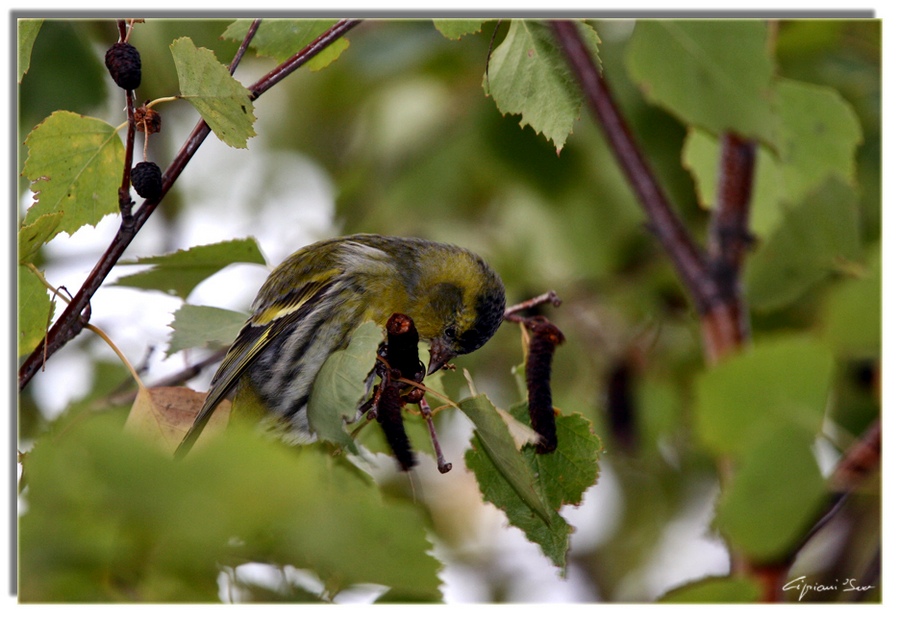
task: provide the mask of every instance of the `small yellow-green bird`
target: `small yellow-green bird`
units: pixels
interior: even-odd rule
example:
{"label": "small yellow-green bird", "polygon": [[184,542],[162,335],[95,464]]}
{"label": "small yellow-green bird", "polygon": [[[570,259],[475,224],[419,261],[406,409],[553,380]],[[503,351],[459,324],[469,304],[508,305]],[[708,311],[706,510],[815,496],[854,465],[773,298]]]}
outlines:
{"label": "small yellow-green bird", "polygon": [[354,330],[368,319],[383,327],[393,313],[403,313],[413,319],[421,341],[428,341],[430,356],[428,374],[437,371],[455,356],[472,352],[486,343],[502,323],[505,307],[505,289],[499,276],[478,255],[457,246],[418,239],[359,234],[322,241],[302,248],[276,267],[262,286],[252,306],[252,314],[242,328],[214,376],[206,400],[176,452],[177,457],[189,451],[214,410],[244,376],[270,411],[279,417],[293,435],[308,436],[310,432],[306,409],[314,379],[329,355],[346,347]]}

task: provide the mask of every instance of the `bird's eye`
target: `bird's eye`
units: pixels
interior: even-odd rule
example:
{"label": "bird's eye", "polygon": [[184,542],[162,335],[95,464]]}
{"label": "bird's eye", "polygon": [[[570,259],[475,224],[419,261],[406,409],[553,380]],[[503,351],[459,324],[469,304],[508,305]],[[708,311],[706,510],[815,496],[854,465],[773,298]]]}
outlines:
{"label": "bird's eye", "polygon": [[456,341],[456,327],[451,326],[444,329],[444,336],[450,341]]}

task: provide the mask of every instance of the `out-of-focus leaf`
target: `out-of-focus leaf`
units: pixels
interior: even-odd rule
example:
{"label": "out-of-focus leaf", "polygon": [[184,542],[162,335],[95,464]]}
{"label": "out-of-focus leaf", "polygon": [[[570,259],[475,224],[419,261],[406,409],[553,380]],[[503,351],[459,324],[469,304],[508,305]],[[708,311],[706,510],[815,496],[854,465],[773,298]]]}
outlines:
{"label": "out-of-focus leaf", "polygon": [[84,225],[95,225],[103,216],[118,211],[118,193],[124,159],[124,148],[115,128],[104,121],[65,111],[57,111],[50,115],[29,134],[25,141],[29,153],[22,174],[31,181],[37,202],[29,208],[24,220],[25,225],[33,224],[40,216],[62,211],[63,215],[56,232],[73,233]]}
{"label": "out-of-focus leaf", "polygon": [[32,224],[23,226],[19,229],[18,236],[18,252],[19,262],[21,263],[38,250],[45,242],[53,237],[63,217],[63,212],[54,212],[52,213],[44,214],[37,218]]}
{"label": "out-of-focus leaf", "polygon": [[779,162],[782,167],[783,191],[786,202],[797,202],[830,178],[838,180],[852,188],[856,181],[855,153],[863,137],[858,117],[849,104],[833,89],[795,81],[780,79],[776,86],[776,108],[779,121],[778,154]]}
{"label": "out-of-focus leaf", "polygon": [[836,352],[858,356],[877,356],[881,353],[882,341],[881,326],[882,291],[881,246],[877,244],[868,254],[865,272],[857,277],[848,279],[836,285],[830,293],[824,308],[824,335],[831,348]]}
{"label": "out-of-focus leaf", "polygon": [[252,237],[198,246],[164,255],[137,259],[130,261],[122,261],[120,265],[153,265],[154,267],[146,271],[122,277],[115,281],[112,285],[156,290],[186,298],[197,285],[220,270],[234,263],[245,263],[266,264],[256,241]]}
{"label": "out-of-focus leaf", "polygon": [[[509,30],[501,44],[491,54],[487,74],[484,80],[484,91],[494,99],[501,114],[522,114],[521,126],[529,125],[539,134],[545,135],[555,146],[558,152],[562,149],[579,115],[583,99],[582,92],[573,76],[553,34],[545,23],[527,20],[512,20]],[[598,35],[588,24],[578,23],[579,31],[598,64],[599,60],[596,50],[599,44]]]}
{"label": "out-of-focus leaf", "polygon": [[173,330],[166,352],[167,357],[180,351],[192,348],[210,348],[223,347],[231,344],[234,340],[247,318],[247,314],[214,307],[184,304],[174,313],[174,320],[170,325]]}
{"label": "out-of-focus leaf", "polygon": [[255,118],[248,90],[231,76],[227,68],[216,59],[213,52],[205,48],[197,48],[189,38],[183,37],[174,41],[170,46],[178,75],[181,96],[193,105],[219,139],[230,146],[238,148],[246,148],[248,139],[256,135],[253,126]]}
{"label": "out-of-focus leaf", "polygon": [[803,336],[789,336],[760,342],[706,371],[699,377],[696,389],[696,428],[700,439],[710,450],[720,455],[743,456],[753,444],[753,440],[785,425],[803,431],[809,444],[822,425],[833,365],[832,355],[822,342]]}
{"label": "out-of-focus leaf", "polygon": [[853,271],[852,265],[861,259],[859,215],[854,191],[842,182],[830,180],[786,212],[780,225],[768,239],[762,241],[758,250],[750,255],[747,264],[746,287],[751,305],[758,310],[773,310],[790,304],[815,284],[840,271]]}
{"label": "out-of-focus leaf", "polygon": [[122,433],[120,419],[94,416],[70,423],[58,436],[45,438],[28,454],[25,465],[27,510],[20,519],[19,598],[24,602],[182,602],[215,601],[220,598],[219,579],[223,566],[254,561],[311,570],[328,586],[330,596],[356,584],[378,584],[390,588],[394,600],[439,600],[439,562],[431,555],[422,512],[406,502],[385,502],[374,483],[349,463],[313,446],[298,448],[268,441],[247,426],[235,425],[179,462],[139,436]]}
{"label": "out-of-focus leaf", "polygon": [[[270,57],[280,64],[301,50],[331,28],[338,21],[331,19],[263,19],[250,45],[258,54]],[[305,65],[311,70],[315,71],[323,68],[335,60],[345,50],[349,47],[349,41],[342,37],[333,43]],[[239,19],[230,24],[223,34],[223,38],[239,41],[243,40],[253,19]]]}
{"label": "out-of-focus leaf", "polygon": [[747,439],[733,479],[720,500],[715,523],[730,544],[743,554],[758,562],[779,561],[792,550],[792,545],[811,528],[825,498],[826,487],[816,460],[812,452],[812,443],[806,429],[794,427],[789,420],[768,427],[767,434]]}
{"label": "out-of-focus leaf", "polygon": [[55,303],[51,300],[50,295],[45,286],[37,276],[26,266],[18,265],[18,313],[17,320],[18,352],[19,356],[30,354],[43,338],[47,330],[55,308]]}
{"label": "out-of-focus leaf", "polygon": [[[780,223],[787,206],[805,202],[808,194],[830,178],[844,182],[849,188],[855,185],[855,153],[861,140],[859,121],[851,108],[836,92],[813,85],[783,79],[774,81],[775,110],[778,135],[776,151],[761,144],[757,150],[750,215],[752,232],[765,239]],[[702,205],[709,207],[715,204],[719,169],[719,140],[706,131],[693,127],[689,131],[684,147],[683,160],[696,181],[699,200]]]}
{"label": "out-of-focus leaf", "polygon": [[667,603],[753,603],[758,602],[762,595],[762,587],[756,582],[749,578],[738,578],[737,577],[712,577],[699,580],[676,588],[668,592],[660,598],[660,602]]}
{"label": "out-of-focus leaf", "polygon": [[17,81],[21,83],[30,66],[32,48],[42,25],[44,20],[40,19],[19,19],[17,22],[18,42],[17,53]]}
{"label": "out-of-focus leaf", "polygon": [[366,393],[366,380],[374,368],[378,346],[384,339],[384,330],[373,322],[365,322],[354,332],[348,347],[331,354],[322,366],[314,382],[307,409],[310,425],[320,439],[333,442],[355,453],[359,452],[345,428],[344,422],[354,420],[359,405]]}
{"label": "out-of-focus leaf", "polygon": [[448,39],[455,40],[461,39],[464,35],[480,32],[483,25],[488,20],[474,19],[434,19],[433,21],[436,28],[442,35]]}
{"label": "out-of-focus leaf", "polygon": [[681,158],[684,165],[690,172],[695,182],[697,199],[700,205],[707,209],[714,207],[717,193],[717,178],[720,147],[717,137],[704,130],[694,127],[690,127],[685,140]]}
{"label": "out-of-focus leaf", "polygon": [[639,20],[636,25],[630,43],[627,66],[632,78],[641,86],[649,100],[664,107],[686,124],[701,127],[715,135],[730,131],[770,143],[774,142],[771,91],[774,66],[768,47],[768,35],[765,23],[760,20],[730,21],[701,20]]}

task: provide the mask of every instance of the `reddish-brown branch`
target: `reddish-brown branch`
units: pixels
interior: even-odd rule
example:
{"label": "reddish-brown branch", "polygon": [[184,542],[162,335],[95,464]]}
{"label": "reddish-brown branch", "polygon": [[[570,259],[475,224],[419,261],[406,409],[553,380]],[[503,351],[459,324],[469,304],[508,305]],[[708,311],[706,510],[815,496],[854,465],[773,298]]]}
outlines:
{"label": "reddish-brown branch", "polygon": [[750,331],[747,311],[743,294],[741,274],[745,255],[752,242],[748,227],[748,220],[755,166],[755,144],[732,133],[722,135],[717,203],[713,211],[709,229],[708,249],[710,276],[715,281],[719,294],[718,303],[703,319],[703,328],[707,357],[712,362],[741,347],[749,339]]}
{"label": "reddish-brown branch", "polygon": [[[42,366],[43,362],[82,331],[84,325],[82,318],[85,309],[89,308],[90,299],[100,286],[139,230],[151,215],[210,132],[208,125],[201,119],[164,174],[161,197],[154,201],[146,200],[128,223],[124,221],[111,243],[72,300],[41,342],[19,368],[19,391],[23,389]],[[362,20],[341,20],[303,50],[258,81],[250,89],[250,96],[253,101],[293,72],[358,24]]]}
{"label": "reddish-brown branch", "polygon": [[232,76],[243,57],[258,29],[262,19],[255,19],[250,25],[246,34],[229,66],[229,72]]}
{"label": "reddish-brown branch", "polygon": [[859,439],[847,450],[831,476],[830,481],[833,488],[840,491],[849,492],[854,490],[870,475],[880,469],[882,452],[881,444],[882,432],[881,420],[877,419]]}
{"label": "reddish-brown branch", "polygon": [[[747,223],[754,169],[755,146],[734,135],[725,135],[723,139],[717,205],[713,214],[707,254],[696,244],[671,206],[655,176],[647,164],[611,94],[601,73],[573,22],[557,21],[550,24],[586,97],[587,105],[598,121],[620,166],[633,189],[648,219],[649,227],[657,237],[690,295],[700,316],[707,360],[711,365],[744,345],[749,336],[744,298],[741,290],[740,277],[745,252],[750,242]],[[754,568],[735,551],[731,562],[736,572],[751,572],[766,585],[766,599],[775,597],[774,586],[780,578],[780,568]],[[722,479],[727,479],[730,467],[725,463],[721,468]]]}
{"label": "reddish-brown branch", "polygon": [[[712,216],[709,234],[709,256],[713,264],[718,264],[718,270],[728,277],[739,272],[746,252],[753,241],[747,228],[754,176],[756,147],[754,142],[746,140],[733,133],[725,133],[721,140],[721,153],[719,163],[719,182],[717,204]],[[725,287],[733,287],[733,280],[728,278]]]}
{"label": "reddish-brown branch", "polygon": [[556,21],[550,23],[577,79],[581,85],[589,107],[605,133],[612,151],[646,213],[650,230],[656,235],[686,287],[701,318],[707,360],[713,363],[743,344],[750,335],[740,283],[740,273],[745,252],[750,242],[747,226],[748,211],[754,171],[755,145],[732,134],[725,135],[722,150],[718,203],[713,216],[708,255],[698,247],[673,209],[635,141],[622,114],[619,110],[600,71],[572,22]]}

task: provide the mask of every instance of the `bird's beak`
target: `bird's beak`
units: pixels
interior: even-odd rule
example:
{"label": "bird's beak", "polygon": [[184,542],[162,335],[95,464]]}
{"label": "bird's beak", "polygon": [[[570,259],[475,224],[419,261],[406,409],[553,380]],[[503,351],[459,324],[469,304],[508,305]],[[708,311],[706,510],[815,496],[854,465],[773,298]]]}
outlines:
{"label": "bird's beak", "polygon": [[442,339],[433,339],[430,343],[429,354],[430,352],[430,358],[427,372],[429,375],[443,368],[448,361],[453,358],[454,353],[450,347]]}

